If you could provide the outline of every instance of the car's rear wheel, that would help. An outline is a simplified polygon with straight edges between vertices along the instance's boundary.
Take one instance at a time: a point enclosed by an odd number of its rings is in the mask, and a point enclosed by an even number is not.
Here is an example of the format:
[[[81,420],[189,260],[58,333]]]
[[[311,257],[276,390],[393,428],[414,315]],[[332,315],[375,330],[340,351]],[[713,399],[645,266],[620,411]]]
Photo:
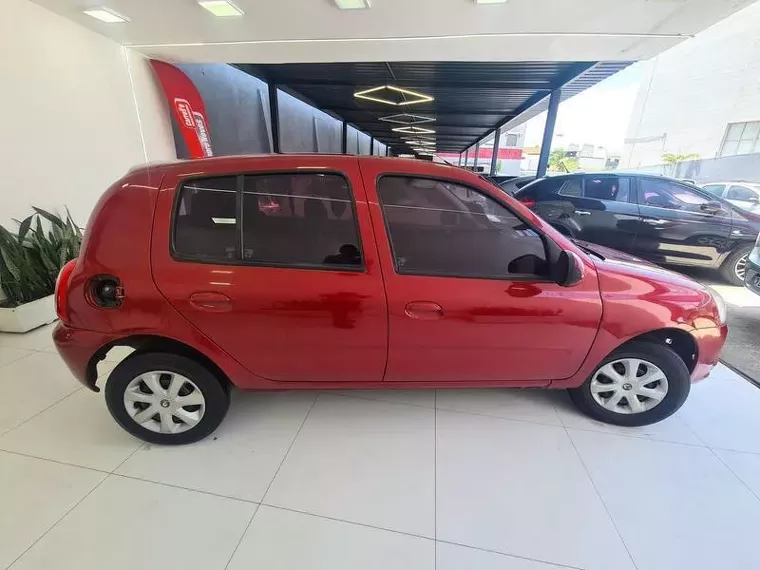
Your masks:
[[[111,414],[121,427],[136,437],[152,443],[174,445],[195,442],[207,436],[217,428],[225,416],[229,405],[229,395],[219,378],[197,362],[186,357],[167,353],[138,353],[132,355],[119,364],[110,375],[105,388],[106,403]]]
[[[720,267],[720,271],[725,280],[731,284],[737,286],[743,286],[748,263],[748,258],[752,248],[750,245],[737,250],[730,255]]]
[[[617,350],[605,359],[580,387],[569,390],[572,401],[583,412],[593,418],[607,423],[625,426],[641,426],[658,422],[672,415],[683,405],[690,391],[690,376],[687,367],[678,355],[667,346],[648,342],[631,342]]]

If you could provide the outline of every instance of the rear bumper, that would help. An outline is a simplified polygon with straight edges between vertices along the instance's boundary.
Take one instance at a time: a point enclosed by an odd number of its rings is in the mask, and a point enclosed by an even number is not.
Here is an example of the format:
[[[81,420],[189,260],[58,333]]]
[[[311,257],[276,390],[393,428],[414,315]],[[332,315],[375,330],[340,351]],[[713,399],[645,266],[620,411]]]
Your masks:
[[[707,377],[719,361],[719,356],[727,337],[729,327],[725,324],[720,327],[716,327],[703,329],[697,329],[691,332],[697,343],[698,351],[698,361],[691,375],[692,382],[696,382]]]
[[[105,356],[110,347],[109,343],[113,340],[113,335],[73,328],[59,321],[54,330],[53,338],[57,351],[77,380],[92,391],[99,391],[95,384],[97,379],[97,365]]]

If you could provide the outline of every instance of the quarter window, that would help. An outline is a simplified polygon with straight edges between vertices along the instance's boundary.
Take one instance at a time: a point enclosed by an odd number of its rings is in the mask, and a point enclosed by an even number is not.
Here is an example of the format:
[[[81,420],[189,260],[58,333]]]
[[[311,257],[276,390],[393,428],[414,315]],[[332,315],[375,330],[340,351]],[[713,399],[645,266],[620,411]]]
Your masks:
[[[437,180],[395,176],[385,176],[378,182],[378,192],[390,239],[397,271],[405,274],[434,275],[479,278],[509,278],[515,276],[545,277],[548,273],[544,242],[537,233],[497,201],[473,189],[456,184]]]

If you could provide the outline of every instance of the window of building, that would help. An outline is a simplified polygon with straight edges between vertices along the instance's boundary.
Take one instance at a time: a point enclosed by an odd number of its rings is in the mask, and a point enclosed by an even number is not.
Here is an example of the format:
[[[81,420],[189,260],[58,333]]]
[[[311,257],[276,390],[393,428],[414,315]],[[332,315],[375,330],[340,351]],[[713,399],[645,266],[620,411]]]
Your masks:
[[[708,198],[682,185],[665,180],[660,180],[653,178],[639,178],[638,183],[638,197],[640,205],[702,213],[701,206],[709,202]]]
[[[175,218],[174,235],[174,250],[178,255],[208,260],[236,260],[237,231],[236,226],[236,194],[237,176],[228,176],[192,181],[182,186]]]
[[[729,156],[756,153],[760,153],[760,121],[736,123],[728,124],[725,137],[719,153],[720,156]]]
[[[344,177],[332,174],[270,174],[245,176],[242,209],[242,261],[282,265],[340,267],[359,267],[363,264],[358,230],[355,219],[350,189]]]
[[[519,140],[519,136],[518,134],[508,133],[505,137],[504,146],[509,147],[517,147]]]
[[[445,181],[387,175],[379,180],[378,191],[391,243],[397,271],[403,274],[433,275],[478,278],[543,277],[548,275],[544,242],[537,233],[497,201],[473,189]]]

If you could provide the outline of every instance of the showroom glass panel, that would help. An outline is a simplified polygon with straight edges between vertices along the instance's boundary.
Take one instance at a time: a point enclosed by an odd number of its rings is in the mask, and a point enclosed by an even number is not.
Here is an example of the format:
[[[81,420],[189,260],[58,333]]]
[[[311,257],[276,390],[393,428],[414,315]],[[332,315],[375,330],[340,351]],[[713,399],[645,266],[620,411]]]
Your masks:
[[[431,275],[480,278],[508,278],[512,276],[542,277],[548,274],[544,242],[537,233],[494,199],[465,186],[439,180],[394,176],[385,176],[378,182],[378,192],[391,243],[397,271],[403,274]]]
[[[267,264],[337,269],[342,267],[355,269],[362,266],[361,248],[349,186],[345,178],[335,174],[287,174],[245,175],[242,208],[242,261]]]
[[[205,260],[231,261],[236,259],[236,245],[237,241],[236,220],[236,176],[229,176],[196,180],[186,183],[182,186],[175,214],[174,229],[174,253],[180,256]]]

